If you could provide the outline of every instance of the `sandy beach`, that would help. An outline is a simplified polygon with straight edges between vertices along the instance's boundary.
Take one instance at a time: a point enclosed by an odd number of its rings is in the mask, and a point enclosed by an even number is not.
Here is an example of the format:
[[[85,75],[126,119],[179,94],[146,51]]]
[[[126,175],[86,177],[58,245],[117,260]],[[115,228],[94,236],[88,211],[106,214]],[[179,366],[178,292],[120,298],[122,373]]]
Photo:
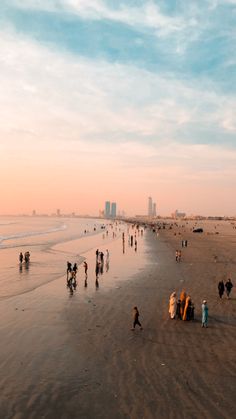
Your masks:
[[[88,250],[82,255],[89,263],[88,286],[84,287],[83,267],[79,267],[78,288],[72,296],[66,288],[64,276],[26,293],[2,300],[0,307],[1,322],[0,379],[1,400],[0,405],[1,416],[5,419],[52,418],[117,419],[164,418],[233,418],[235,410],[234,389],[236,382],[235,350],[236,346],[236,316],[235,271],[236,231],[230,223],[205,222],[203,234],[192,234],[193,221],[180,227],[162,230],[157,234],[148,229],[142,237],[138,237],[137,253],[127,245],[123,254],[121,237],[109,242],[100,242],[100,249],[105,250],[109,245],[110,257],[110,267],[99,279],[99,287],[95,287],[94,258],[96,248],[88,244]],[[183,287],[190,294],[195,304],[195,321],[169,320],[168,307],[169,295],[175,289],[179,294]],[[218,299],[217,283],[221,279],[226,280],[229,274],[235,286],[230,299]],[[207,298],[209,309],[209,329],[201,329],[201,303],[203,298]],[[144,330],[130,331],[132,323],[131,310],[137,304],[141,320]],[[175,260],[175,250],[181,247],[181,239],[188,239],[188,247],[182,250],[182,261],[178,264]]]

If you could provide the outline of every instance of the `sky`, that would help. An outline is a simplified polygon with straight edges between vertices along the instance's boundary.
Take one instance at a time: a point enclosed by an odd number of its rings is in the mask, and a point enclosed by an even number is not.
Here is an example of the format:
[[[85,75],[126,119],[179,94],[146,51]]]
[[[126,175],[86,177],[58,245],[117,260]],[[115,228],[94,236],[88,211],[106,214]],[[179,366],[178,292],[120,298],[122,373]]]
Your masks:
[[[0,213],[54,212],[59,207],[61,211],[97,215],[106,200],[116,201],[119,209],[130,215],[146,214],[148,195],[156,201],[158,215],[168,215],[177,209],[188,214],[217,215],[236,215],[236,0],[0,0],[0,163]]]

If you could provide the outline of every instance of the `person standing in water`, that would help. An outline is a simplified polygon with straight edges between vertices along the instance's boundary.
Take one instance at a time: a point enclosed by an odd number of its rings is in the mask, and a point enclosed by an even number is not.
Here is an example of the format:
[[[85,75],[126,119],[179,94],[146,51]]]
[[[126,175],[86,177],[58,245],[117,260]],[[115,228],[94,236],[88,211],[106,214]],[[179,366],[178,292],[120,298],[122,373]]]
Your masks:
[[[88,266],[87,262],[85,260],[83,265],[85,270],[85,274],[87,277]]]
[[[20,251],[19,258],[20,263],[22,263],[24,258],[22,251],[21,253]]]
[[[137,307],[135,306],[133,309],[133,328],[130,330],[134,331],[135,330],[135,326],[138,325],[139,325],[141,331],[142,330],[143,330],[142,326],[139,320],[139,312]]]
[[[205,300],[203,300],[202,305],[202,327],[206,327],[207,329],[208,325],[208,310],[207,301]]]

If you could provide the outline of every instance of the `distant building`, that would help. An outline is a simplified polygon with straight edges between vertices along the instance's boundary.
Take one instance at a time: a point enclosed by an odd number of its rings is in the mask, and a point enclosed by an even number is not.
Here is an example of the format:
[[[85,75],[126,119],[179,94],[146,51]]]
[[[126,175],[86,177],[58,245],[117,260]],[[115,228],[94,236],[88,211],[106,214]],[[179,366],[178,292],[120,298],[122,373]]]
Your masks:
[[[105,204],[105,209],[104,214],[106,218],[109,218],[111,215],[111,206],[110,201],[106,201]]]
[[[184,218],[186,215],[186,213],[178,211],[179,210],[175,210],[175,212],[171,214],[172,218],[176,218],[174,219],[180,218]]]
[[[156,207],[156,203],[154,201],[153,203],[152,197],[149,197],[148,200],[148,217],[156,217],[157,213]]]
[[[111,217],[114,218],[116,217],[116,214],[117,206],[115,202],[114,201],[111,205]]]
[[[153,211],[153,206],[152,199],[150,196],[148,199],[148,216],[151,217],[152,217]]]
[[[155,217],[156,217],[157,214],[156,209],[156,203],[153,203],[152,216]]]

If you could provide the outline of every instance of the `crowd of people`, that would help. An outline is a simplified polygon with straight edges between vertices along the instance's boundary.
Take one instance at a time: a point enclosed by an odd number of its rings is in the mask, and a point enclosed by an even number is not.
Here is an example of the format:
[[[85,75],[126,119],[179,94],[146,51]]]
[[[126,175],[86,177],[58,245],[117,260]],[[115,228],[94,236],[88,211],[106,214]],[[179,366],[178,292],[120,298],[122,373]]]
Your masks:
[[[169,308],[170,318],[173,319],[180,319],[186,321],[195,319],[194,318],[194,305],[191,299],[190,295],[185,294],[187,293],[183,289],[178,300],[176,292],[174,292],[170,295],[169,304]]]

